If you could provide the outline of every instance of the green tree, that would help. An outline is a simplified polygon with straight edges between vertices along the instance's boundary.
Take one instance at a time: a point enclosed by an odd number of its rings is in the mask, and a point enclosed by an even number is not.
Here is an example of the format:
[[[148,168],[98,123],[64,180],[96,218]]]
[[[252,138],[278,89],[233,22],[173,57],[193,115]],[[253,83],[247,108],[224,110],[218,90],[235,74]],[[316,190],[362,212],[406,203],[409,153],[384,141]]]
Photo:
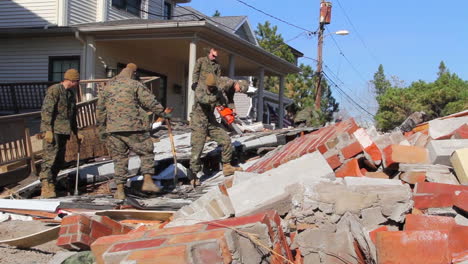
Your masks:
[[[379,108],[376,117],[377,125],[379,129],[386,131],[394,128],[398,126],[411,114],[416,111],[424,111],[429,119],[441,117],[468,109],[468,82],[461,79],[455,74],[451,74],[442,62],[439,67],[438,78],[433,82],[429,83],[422,81],[413,82],[409,87],[403,88],[390,87],[385,93],[378,97]]]
[[[315,91],[316,77],[312,68],[308,65],[300,64],[301,72],[297,74],[290,74],[286,76],[285,83],[285,95],[294,100],[295,104],[293,108],[299,111],[307,107],[314,107],[315,97]],[[268,20],[263,24],[259,23],[255,32],[259,44],[263,49],[291,63],[295,63],[295,58],[289,46],[284,41],[283,37],[277,31],[277,26],[272,26]],[[329,85],[323,78],[321,83],[322,89],[322,94],[321,111],[319,111],[321,118],[320,123],[322,124],[332,120],[333,112],[338,111],[338,104],[332,94]],[[278,94],[279,88],[279,78],[275,76],[269,76],[265,78],[265,89]]]
[[[272,26],[268,20],[263,24],[259,23],[255,32],[259,45],[265,50],[291,63],[294,63],[295,58],[289,46],[285,43],[283,38],[281,34],[277,33],[277,26]]]
[[[378,71],[374,74],[374,78],[371,82],[373,86],[375,93],[379,96],[385,93],[385,91],[391,87],[391,85],[390,81],[387,80],[385,75],[383,66],[381,63],[378,68]]]
[[[213,17],[220,17],[221,15],[221,13],[217,10],[215,10],[215,14],[214,12]]]
[[[439,70],[437,74],[439,78],[440,77],[446,73],[447,73],[447,69],[445,64],[444,61],[441,61],[438,68]]]

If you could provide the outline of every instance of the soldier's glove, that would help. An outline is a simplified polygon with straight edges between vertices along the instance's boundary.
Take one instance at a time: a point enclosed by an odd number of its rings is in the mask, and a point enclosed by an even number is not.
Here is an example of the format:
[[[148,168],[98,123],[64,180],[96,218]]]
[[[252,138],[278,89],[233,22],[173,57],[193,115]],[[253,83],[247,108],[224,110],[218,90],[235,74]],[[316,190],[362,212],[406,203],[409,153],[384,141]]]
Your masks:
[[[46,131],[44,137],[44,138],[46,141],[47,142],[50,144],[52,144],[54,141],[54,136],[52,131]]]
[[[172,114],[170,113],[162,112],[160,115],[160,117],[164,119],[169,120],[172,118]]]
[[[79,133],[77,133],[77,140],[81,145],[84,141],[84,137],[85,138],[83,134]]]
[[[195,90],[198,85],[198,82],[194,82],[193,84],[192,82],[191,89],[194,90]]]

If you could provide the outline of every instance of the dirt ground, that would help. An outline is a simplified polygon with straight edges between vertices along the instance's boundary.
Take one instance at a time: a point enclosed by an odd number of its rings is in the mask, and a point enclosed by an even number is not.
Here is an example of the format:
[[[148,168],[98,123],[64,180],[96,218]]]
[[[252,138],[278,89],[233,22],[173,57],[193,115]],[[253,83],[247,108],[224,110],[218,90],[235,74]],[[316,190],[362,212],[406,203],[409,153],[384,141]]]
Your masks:
[[[0,263],[17,264],[45,264],[49,262],[58,251],[65,251],[55,245],[56,240],[29,249],[19,249],[5,245],[0,245]],[[53,227],[52,225],[46,224],[39,221],[8,221],[0,223],[0,240],[3,240],[15,238],[31,234]]]

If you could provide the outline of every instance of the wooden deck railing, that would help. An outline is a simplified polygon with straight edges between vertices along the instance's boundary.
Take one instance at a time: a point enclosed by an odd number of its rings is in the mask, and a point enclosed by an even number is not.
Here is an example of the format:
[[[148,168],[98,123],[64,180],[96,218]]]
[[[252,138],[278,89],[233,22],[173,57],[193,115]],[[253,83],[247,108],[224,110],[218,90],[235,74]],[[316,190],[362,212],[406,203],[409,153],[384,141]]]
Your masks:
[[[27,120],[40,118],[42,112],[37,111],[28,113],[0,116],[0,166],[24,160],[29,160],[32,172],[36,174],[35,163],[29,129],[27,125]],[[12,110],[16,112],[21,109],[41,109],[43,99],[46,89],[53,83],[45,82],[42,83],[4,84],[0,84],[0,110]],[[77,122],[80,129],[91,126],[96,125],[96,112],[97,98],[86,101],[77,103]],[[101,80],[88,80],[80,81],[81,85],[85,85],[89,83],[94,83],[97,85],[96,90],[99,92],[109,79]],[[157,79],[159,77],[143,77],[143,83],[148,83]],[[34,94],[27,95],[30,91]],[[12,91],[12,89],[18,89],[18,91]]]
[[[42,105],[42,102],[48,87],[54,83],[52,82],[36,82],[32,83],[0,83],[0,111],[12,111],[18,114],[20,110],[29,109],[40,109]]]

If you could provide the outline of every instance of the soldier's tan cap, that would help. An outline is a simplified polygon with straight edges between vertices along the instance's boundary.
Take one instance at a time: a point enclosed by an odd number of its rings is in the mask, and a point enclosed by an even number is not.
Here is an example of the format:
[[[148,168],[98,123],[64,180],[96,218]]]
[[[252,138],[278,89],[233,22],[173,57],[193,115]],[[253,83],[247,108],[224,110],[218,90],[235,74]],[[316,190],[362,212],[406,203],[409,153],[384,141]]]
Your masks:
[[[245,80],[238,80],[240,81],[236,81],[238,82],[242,93],[246,93],[248,91],[249,85],[249,81]]]
[[[78,81],[80,78],[79,72],[77,70],[72,68],[73,69],[68,69],[64,74],[64,79],[67,80],[74,81]]]
[[[207,86],[216,86],[217,82],[216,77],[214,74],[210,73],[209,72],[206,76],[205,83]]]
[[[136,71],[138,68],[136,64],[134,63],[128,63],[126,66],[126,68],[128,68],[132,70],[132,71]]]

